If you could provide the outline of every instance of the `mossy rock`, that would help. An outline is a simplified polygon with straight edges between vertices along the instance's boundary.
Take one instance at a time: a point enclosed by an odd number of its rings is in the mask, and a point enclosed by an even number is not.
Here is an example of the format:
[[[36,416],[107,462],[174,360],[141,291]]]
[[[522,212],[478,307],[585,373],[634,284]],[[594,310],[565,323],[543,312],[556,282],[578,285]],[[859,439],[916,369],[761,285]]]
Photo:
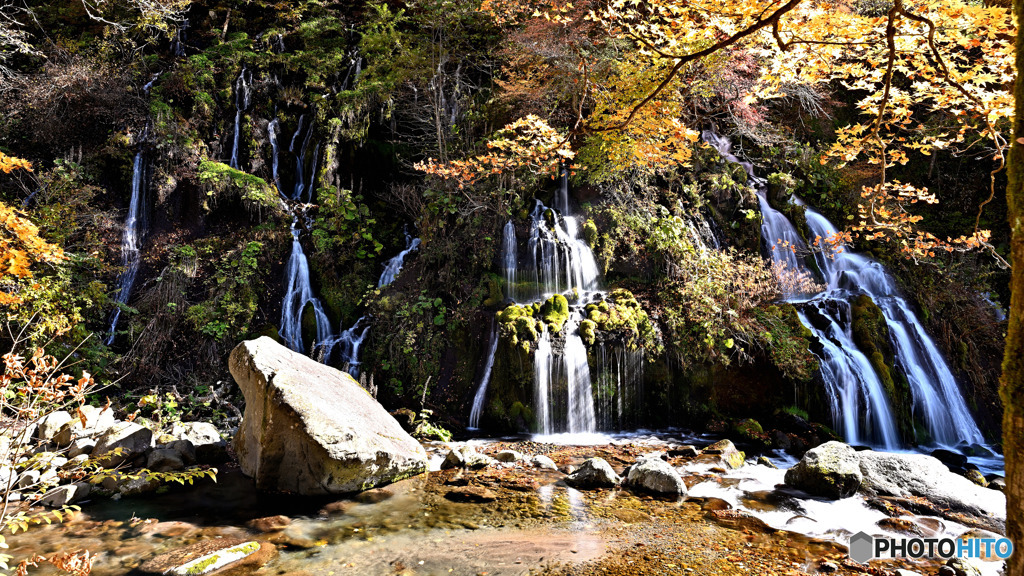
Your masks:
[[[912,399],[909,385],[904,374],[895,367],[895,353],[890,343],[888,326],[883,313],[868,295],[861,294],[851,303],[853,339],[859,349],[865,354],[886,390],[896,420],[905,440],[913,440],[917,435],[913,427],[912,406]]]
[[[583,341],[587,346],[591,346],[595,343],[597,326],[595,322],[589,319],[585,319],[580,324],[579,329],[579,333]]]
[[[624,342],[630,350],[644,349],[653,355],[661,353],[662,347],[657,331],[649,316],[632,293],[624,289],[616,289],[609,294],[606,300],[586,305],[586,321],[593,323],[595,330],[593,341],[597,340],[597,332],[606,333]],[[587,342],[587,336],[583,334],[583,324],[581,324],[581,335],[590,346],[594,342]],[[586,329],[591,332],[589,324]]]
[[[583,236],[588,246],[592,249],[596,248],[599,235],[596,224],[592,219],[588,219],[583,226]]]
[[[316,341],[317,337],[317,322],[315,309],[312,303],[307,303],[302,312],[301,321],[301,331],[303,343],[308,345]]]
[[[540,317],[542,321],[548,324],[552,331],[558,333],[567,321],[569,317],[569,305],[566,297],[560,294],[555,294],[543,303],[540,309]]]

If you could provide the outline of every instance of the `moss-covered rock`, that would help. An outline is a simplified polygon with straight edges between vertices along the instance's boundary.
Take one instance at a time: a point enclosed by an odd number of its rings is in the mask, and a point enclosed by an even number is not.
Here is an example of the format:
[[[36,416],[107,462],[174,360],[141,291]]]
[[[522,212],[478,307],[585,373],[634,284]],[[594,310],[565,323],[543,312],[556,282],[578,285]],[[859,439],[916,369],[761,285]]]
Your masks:
[[[587,346],[591,346],[595,343],[596,337],[597,324],[593,321],[589,319],[585,319],[580,324],[579,329],[579,333],[583,341]]]
[[[497,319],[499,323],[501,337],[517,347],[522,347],[525,351],[529,351],[532,344],[536,342],[543,328],[535,317],[539,310],[533,305],[522,306],[514,303],[497,314]]]
[[[593,249],[597,246],[598,238],[598,232],[596,224],[592,219],[588,219],[583,226],[583,236],[588,246]]]
[[[912,440],[916,435],[914,428],[911,408],[912,402],[909,385],[904,374],[895,368],[895,353],[890,343],[888,326],[882,311],[869,296],[861,294],[851,303],[852,329],[854,341],[870,362],[886,391],[896,420],[905,439]]]
[[[548,325],[552,331],[556,333],[560,332],[565,323],[569,317],[569,306],[567,298],[560,294],[555,294],[543,303],[540,309],[540,319]]]
[[[581,324],[581,335],[590,346],[599,338],[597,332],[603,333],[603,337],[623,341],[630,350],[644,349],[653,355],[661,352],[661,345],[657,330],[647,313],[629,290],[617,289],[610,293],[604,301],[587,305],[585,322],[589,321],[593,326],[587,325],[587,331],[594,334],[589,343],[583,332],[583,324]]]

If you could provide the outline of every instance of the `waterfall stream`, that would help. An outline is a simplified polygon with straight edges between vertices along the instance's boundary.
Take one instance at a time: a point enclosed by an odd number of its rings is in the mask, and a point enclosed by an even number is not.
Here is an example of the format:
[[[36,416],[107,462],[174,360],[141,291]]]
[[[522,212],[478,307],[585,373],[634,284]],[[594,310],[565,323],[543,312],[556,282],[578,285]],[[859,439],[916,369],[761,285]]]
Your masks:
[[[145,208],[145,198],[148,180],[147,175],[148,163],[140,146],[133,162],[133,171],[129,209],[124,226],[121,249],[123,270],[118,279],[118,291],[114,301],[118,304],[126,304],[137,276],[140,262],[140,250],[147,224]],[[112,344],[116,336],[116,329],[121,313],[121,307],[117,306],[112,315],[108,336],[105,342],[108,346]]]
[[[236,112],[234,125],[233,144],[230,166],[238,170],[240,165],[239,156],[241,145],[240,141],[241,137],[241,125],[244,112],[250,108],[251,104],[251,94],[250,87],[252,80],[252,75],[247,69],[243,67],[242,71],[236,81],[235,86],[235,98]]]
[[[496,320],[492,320],[488,352],[483,374],[481,378],[481,382],[475,395],[470,416],[468,429],[479,429],[479,423],[486,397],[486,393],[491,377],[499,339],[499,335]]]
[[[841,246],[814,251],[814,259],[826,282],[826,290],[810,299],[802,295],[786,294],[786,300],[800,305],[801,319],[823,345],[820,352],[821,373],[829,394],[835,426],[851,444],[868,443],[890,449],[900,446],[896,424],[885,388],[868,359],[853,341],[850,301],[862,294],[869,295],[883,313],[897,358],[896,366],[904,373],[911,388],[914,416],[926,423],[932,441],[946,445],[983,442],[983,437],[970,412],[948,365],[908,304],[897,292],[894,281],[881,264]],[[756,186],[763,219],[762,236],[769,245],[774,261],[784,261],[789,269],[811,273],[801,258],[808,247],[787,217],[769,205],[764,181],[754,176],[751,164],[740,160],[731,153],[729,140],[705,131],[704,140],[716,148],[725,159],[743,165]],[[805,213],[810,236],[830,237],[837,228],[818,212],[807,206]]]

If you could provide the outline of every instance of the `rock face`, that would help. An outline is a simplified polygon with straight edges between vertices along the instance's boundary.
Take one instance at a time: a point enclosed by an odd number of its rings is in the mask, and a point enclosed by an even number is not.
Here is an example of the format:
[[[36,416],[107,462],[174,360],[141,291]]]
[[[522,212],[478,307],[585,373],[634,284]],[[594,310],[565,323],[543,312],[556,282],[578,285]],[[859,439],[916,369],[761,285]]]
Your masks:
[[[289,350],[266,336],[239,344],[230,355],[229,368],[245,397],[246,403],[243,421],[234,439],[234,445],[242,471],[253,478],[259,488],[306,494],[346,493],[364,490],[426,472],[427,460],[423,447],[407,433],[394,418],[347,374]]]
[[[582,463],[579,468],[565,478],[565,482],[571,486],[578,488],[589,488],[612,487],[616,486],[621,480],[609,463],[603,459],[594,457],[587,460]]]
[[[863,479],[857,452],[850,446],[833,440],[808,451],[798,463],[786,472],[785,479],[786,484],[799,488],[813,495],[836,499],[851,496],[858,490]]]
[[[108,466],[115,466],[143,454],[151,447],[153,434],[151,430],[138,424],[127,422],[120,422],[110,427],[99,437],[93,452],[94,456],[103,457],[103,463]]]
[[[999,523],[1005,516],[1005,497],[997,491],[984,488],[957,474],[950,472],[944,464],[934,457],[916,454],[895,454],[869,451],[859,452],[859,467],[863,477],[863,490],[876,495],[903,497],[914,496],[923,498],[942,509],[981,518],[991,517]]]
[[[670,494],[683,496],[687,494],[686,486],[681,477],[671,465],[659,458],[643,458],[630,468],[626,480],[627,485],[663,494]]]

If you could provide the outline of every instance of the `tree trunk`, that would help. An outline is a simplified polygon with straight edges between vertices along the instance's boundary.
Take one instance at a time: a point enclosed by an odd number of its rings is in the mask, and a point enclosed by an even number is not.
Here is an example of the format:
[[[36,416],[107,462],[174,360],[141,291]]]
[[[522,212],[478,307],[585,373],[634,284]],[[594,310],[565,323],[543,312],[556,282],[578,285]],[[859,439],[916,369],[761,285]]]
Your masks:
[[[1003,432],[1003,448],[1006,459],[1007,534],[1014,543],[1015,552],[1008,562],[1007,576],[1024,576],[1024,147],[1018,139],[1024,138],[1024,79],[1019,71],[1015,85],[1015,115],[1009,161],[1007,195],[1009,222],[1011,230],[1011,262],[1013,266],[1011,280],[1011,296],[1007,337],[1000,394],[1004,405]],[[1024,70],[1024,38],[1019,33],[1016,40],[1017,51],[1016,60],[1017,71]],[[1024,23],[1024,0],[1013,0],[1019,31]]]

